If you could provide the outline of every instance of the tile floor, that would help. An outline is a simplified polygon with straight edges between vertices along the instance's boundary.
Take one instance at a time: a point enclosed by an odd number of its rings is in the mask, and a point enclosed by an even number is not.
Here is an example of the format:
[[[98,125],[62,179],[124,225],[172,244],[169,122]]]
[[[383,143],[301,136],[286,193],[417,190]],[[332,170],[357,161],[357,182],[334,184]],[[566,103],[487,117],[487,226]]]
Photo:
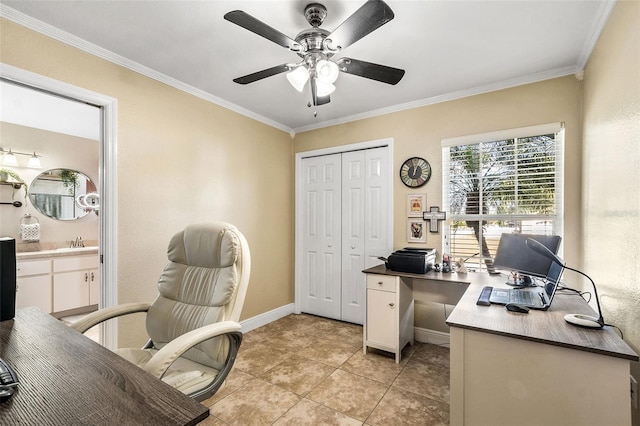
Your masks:
[[[288,316],[245,334],[235,367],[222,390],[203,403],[210,407],[210,415],[201,426],[247,425],[440,425],[449,423],[449,348],[417,343],[404,349],[401,364],[396,364],[392,354],[371,349],[365,357],[362,350],[362,326],[302,314]]]

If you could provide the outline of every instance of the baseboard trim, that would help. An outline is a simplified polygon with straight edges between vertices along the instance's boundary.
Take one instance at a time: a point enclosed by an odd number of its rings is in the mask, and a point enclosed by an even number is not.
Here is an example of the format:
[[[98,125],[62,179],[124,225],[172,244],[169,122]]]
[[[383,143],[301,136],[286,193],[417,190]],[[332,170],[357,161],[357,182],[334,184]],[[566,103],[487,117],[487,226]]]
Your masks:
[[[414,329],[415,336],[415,340],[419,342],[432,344],[440,346],[449,346],[450,342],[450,334],[434,330],[416,327]]]
[[[241,326],[241,331],[244,333],[248,332],[277,320],[286,316],[294,313],[294,303],[291,303],[280,307],[264,313],[247,319],[240,322]]]
[[[245,333],[266,325],[272,322],[291,314],[295,313],[295,303],[291,303],[280,307],[248,319],[241,321],[242,332]],[[450,342],[450,334],[434,330],[417,327],[414,326],[415,340],[422,343],[427,343],[442,346],[449,346]]]

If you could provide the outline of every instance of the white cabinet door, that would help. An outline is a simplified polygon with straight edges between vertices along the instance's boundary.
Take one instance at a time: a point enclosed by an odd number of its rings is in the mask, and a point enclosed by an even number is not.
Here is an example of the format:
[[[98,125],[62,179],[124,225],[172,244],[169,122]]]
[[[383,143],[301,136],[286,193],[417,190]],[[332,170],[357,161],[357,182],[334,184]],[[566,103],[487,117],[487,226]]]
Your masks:
[[[89,305],[97,305],[99,302],[99,269],[90,269],[89,272],[89,278],[90,282],[89,291]]]
[[[397,327],[396,300],[396,294],[388,291],[373,290],[369,289],[367,292],[367,309],[369,313],[367,320],[367,331],[366,341],[371,342],[395,352],[396,344],[398,337]]]
[[[303,232],[302,289],[302,311],[340,320],[341,312],[341,159],[340,154],[303,159],[303,220],[301,232]]]
[[[52,313],[52,289],[51,274],[35,276],[17,278],[16,285],[16,309],[34,306],[46,313]]]
[[[53,277],[53,308],[54,312],[58,312],[83,307],[89,305],[90,275],[88,270],[78,271],[56,273]]]

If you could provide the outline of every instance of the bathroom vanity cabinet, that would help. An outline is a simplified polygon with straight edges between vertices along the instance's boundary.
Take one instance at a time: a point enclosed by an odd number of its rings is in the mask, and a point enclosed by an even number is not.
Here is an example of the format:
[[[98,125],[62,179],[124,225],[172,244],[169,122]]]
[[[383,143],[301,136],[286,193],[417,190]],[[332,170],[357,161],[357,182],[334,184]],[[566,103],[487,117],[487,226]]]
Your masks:
[[[71,256],[53,259],[53,312],[60,312],[92,305],[97,305],[99,288],[98,283],[98,260],[97,256]]]
[[[17,281],[16,308],[21,308],[29,306],[36,306],[46,313],[50,313],[56,316],[69,315],[91,311],[97,309],[99,290],[99,259],[95,248],[95,253],[91,250],[73,251],[60,251],[52,250],[47,252],[23,253],[18,253],[17,270]]]
[[[18,261],[16,273],[17,277],[16,286],[16,309],[23,308],[29,306],[35,306],[47,313],[52,313],[52,291],[51,278],[52,264],[50,259],[46,260],[40,260]]]

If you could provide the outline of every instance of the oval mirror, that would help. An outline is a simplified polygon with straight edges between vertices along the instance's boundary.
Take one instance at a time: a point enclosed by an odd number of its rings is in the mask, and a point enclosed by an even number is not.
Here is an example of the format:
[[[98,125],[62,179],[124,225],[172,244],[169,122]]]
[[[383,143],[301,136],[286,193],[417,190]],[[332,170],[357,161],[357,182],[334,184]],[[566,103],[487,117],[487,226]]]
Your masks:
[[[85,203],[76,203],[77,199],[87,199],[96,200],[98,196],[95,185],[87,175],[71,169],[59,169],[48,170],[37,176],[32,182],[29,189],[29,198],[33,206],[41,213],[49,217],[60,220],[74,220],[85,216],[91,211],[98,209]]]

